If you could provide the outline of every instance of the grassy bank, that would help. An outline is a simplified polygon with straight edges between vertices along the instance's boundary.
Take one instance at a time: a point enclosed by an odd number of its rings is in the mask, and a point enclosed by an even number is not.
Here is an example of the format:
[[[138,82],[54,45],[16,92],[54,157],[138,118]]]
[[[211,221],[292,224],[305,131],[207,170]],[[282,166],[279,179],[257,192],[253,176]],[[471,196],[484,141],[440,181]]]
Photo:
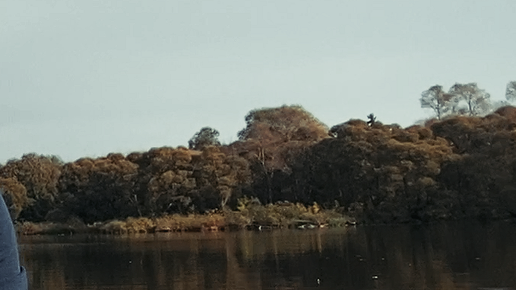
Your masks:
[[[311,206],[289,203],[281,203],[265,205],[256,204],[251,200],[246,199],[239,202],[238,210],[234,211],[227,209],[219,211],[213,211],[202,214],[181,215],[177,214],[153,218],[143,217],[130,217],[124,220],[115,220],[85,224],[76,218],[64,223],[54,223],[48,222],[38,223],[26,222],[17,224],[17,230],[19,234],[27,235],[44,234],[64,234],[87,233],[110,234],[148,233],[163,232],[184,232],[217,231],[252,229],[260,230],[280,228],[289,228],[310,229],[324,227],[338,227],[356,223],[353,219],[335,210],[323,210],[316,204]]]

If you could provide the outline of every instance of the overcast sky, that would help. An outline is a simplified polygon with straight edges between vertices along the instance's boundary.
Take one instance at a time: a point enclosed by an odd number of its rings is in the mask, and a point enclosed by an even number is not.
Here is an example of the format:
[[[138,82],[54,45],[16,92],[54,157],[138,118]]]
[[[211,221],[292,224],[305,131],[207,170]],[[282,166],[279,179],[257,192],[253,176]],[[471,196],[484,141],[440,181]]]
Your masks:
[[[210,126],[220,131],[223,144],[235,141],[237,132],[245,126],[244,117],[251,109],[294,104],[301,105],[330,127],[353,118],[365,119],[369,113],[374,113],[382,123],[397,123],[405,127],[431,116],[431,112],[420,108],[420,93],[436,83],[447,89],[456,82],[476,82],[496,100],[503,99],[507,81],[516,80],[516,0],[415,1],[305,1],[301,0],[249,1],[203,1],[61,0],[0,0],[0,164],[29,152],[59,156],[66,162],[83,157],[100,157],[112,152],[148,151],[151,147],[184,145],[201,127]]]

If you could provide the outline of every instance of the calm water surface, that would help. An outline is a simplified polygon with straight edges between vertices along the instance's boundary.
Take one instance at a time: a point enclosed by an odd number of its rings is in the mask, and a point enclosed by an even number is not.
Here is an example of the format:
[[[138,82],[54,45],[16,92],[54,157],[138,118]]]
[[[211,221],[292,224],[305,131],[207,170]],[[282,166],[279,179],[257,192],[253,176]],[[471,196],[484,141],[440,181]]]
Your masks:
[[[131,236],[93,236],[83,235],[54,237],[46,236],[20,237],[22,262],[27,267],[32,290],[87,289],[153,290],[168,289],[195,290],[212,289],[425,289],[516,289],[516,224],[501,222],[487,225],[471,224],[444,224],[425,226],[383,226],[312,230],[284,230],[265,232],[174,233]]]

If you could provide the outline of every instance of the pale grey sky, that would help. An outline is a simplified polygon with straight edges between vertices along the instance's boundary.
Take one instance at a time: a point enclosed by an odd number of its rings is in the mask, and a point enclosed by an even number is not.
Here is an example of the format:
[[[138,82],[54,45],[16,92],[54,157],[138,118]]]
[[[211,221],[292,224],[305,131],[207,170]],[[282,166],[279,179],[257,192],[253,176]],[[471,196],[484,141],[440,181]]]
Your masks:
[[[419,99],[421,92],[436,84],[441,84],[447,89],[456,82],[476,82],[497,100],[503,99],[506,83],[516,78],[516,0],[407,1],[302,1],[246,1],[238,0],[218,1],[48,0],[0,0],[0,164],[29,152],[57,155],[67,162],[83,157],[98,157],[114,152],[146,151],[152,147],[184,145],[204,125],[220,130],[222,142],[227,143],[237,140],[236,133],[244,127],[244,117],[251,109],[289,104],[299,104],[329,126],[355,118],[365,119],[371,111],[383,122],[408,126],[421,119],[429,117],[431,113],[420,108]]]

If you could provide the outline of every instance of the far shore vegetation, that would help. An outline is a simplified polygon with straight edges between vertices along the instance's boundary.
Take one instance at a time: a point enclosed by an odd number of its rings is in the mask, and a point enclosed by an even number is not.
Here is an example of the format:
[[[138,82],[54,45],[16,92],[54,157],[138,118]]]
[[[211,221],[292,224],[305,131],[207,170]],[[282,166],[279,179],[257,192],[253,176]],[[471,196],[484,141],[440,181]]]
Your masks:
[[[371,114],[364,120],[354,119],[329,127],[298,105],[251,110],[245,118],[246,127],[238,132],[238,140],[230,144],[221,144],[218,139],[219,131],[210,127],[201,128],[188,142],[188,147],[162,147],[126,155],[112,153],[100,158],[83,158],[66,164],[57,157],[30,153],[0,166],[0,188],[19,232],[25,234],[53,233],[58,234],[86,232],[95,233],[148,233],[174,231],[212,231],[242,229],[298,228],[303,229],[361,224],[424,223],[436,221],[464,219],[496,220],[516,218],[516,108],[510,105],[516,98],[516,81],[507,84],[506,101],[493,102],[490,95],[474,83],[453,85],[448,91],[436,84],[423,92],[420,99],[421,106],[435,111],[435,117],[406,128],[393,124],[383,124],[380,117]]]
[[[241,200],[236,211],[228,209],[221,211],[213,211],[202,214],[191,214],[183,215],[179,214],[167,215],[155,218],[141,217],[129,217],[124,220],[112,220],[104,222],[97,222],[86,225],[81,220],[73,219],[63,223],[45,222],[36,223],[30,222],[23,222],[16,225],[18,233],[26,235],[53,234],[97,233],[102,234],[126,234],[172,232],[210,232],[244,230],[257,230],[261,231],[287,228],[305,230],[332,227],[339,227],[355,225],[356,221],[352,218],[344,215],[336,210],[323,210],[316,204],[306,207],[301,204],[294,204],[286,202],[281,202],[276,204],[262,205],[256,200],[246,199]]]

